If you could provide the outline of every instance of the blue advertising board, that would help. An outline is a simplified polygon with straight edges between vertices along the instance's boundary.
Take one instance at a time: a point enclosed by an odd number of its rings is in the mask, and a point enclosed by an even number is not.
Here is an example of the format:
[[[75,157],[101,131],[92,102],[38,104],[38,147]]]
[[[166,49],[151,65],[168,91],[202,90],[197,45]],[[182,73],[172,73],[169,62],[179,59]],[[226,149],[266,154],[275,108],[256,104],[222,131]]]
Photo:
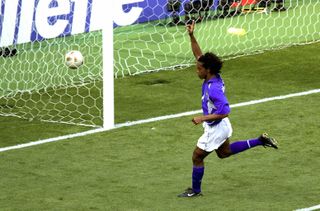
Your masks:
[[[0,47],[35,41],[40,41],[44,39],[49,39],[57,37],[78,34],[102,29],[103,23],[103,13],[113,10],[115,13],[114,17],[115,27],[135,23],[141,23],[155,20],[164,19],[172,15],[167,9],[168,0],[118,0],[114,1],[114,8],[108,7],[108,1],[100,0],[0,0]],[[189,0],[181,0],[179,16],[184,14],[183,6]],[[215,0],[212,8],[216,7],[218,0]]]

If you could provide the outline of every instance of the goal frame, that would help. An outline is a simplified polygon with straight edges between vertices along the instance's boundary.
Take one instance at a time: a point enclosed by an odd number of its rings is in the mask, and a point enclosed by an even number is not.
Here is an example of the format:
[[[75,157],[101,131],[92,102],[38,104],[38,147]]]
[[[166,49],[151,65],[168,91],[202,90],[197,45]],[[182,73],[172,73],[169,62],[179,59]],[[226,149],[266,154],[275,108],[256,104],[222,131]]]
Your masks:
[[[110,129],[114,128],[115,124],[114,117],[115,119],[114,110],[114,64],[113,60],[114,56],[113,37],[113,26],[114,14],[112,9],[108,11],[109,12],[102,12],[99,14],[104,14],[103,17],[106,23],[102,27],[102,41],[103,45],[102,49],[103,55],[103,111],[102,109],[103,115],[103,129]],[[110,7],[113,8],[114,4],[114,0],[110,0],[108,3]]]

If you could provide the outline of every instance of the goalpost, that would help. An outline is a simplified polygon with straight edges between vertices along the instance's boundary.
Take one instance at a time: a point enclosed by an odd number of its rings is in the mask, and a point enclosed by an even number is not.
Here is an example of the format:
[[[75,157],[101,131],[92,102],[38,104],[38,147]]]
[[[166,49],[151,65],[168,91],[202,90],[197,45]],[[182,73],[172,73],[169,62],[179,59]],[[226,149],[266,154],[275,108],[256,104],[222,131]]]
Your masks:
[[[105,21],[103,27],[102,31],[103,37],[102,36],[103,43],[103,47],[102,45],[103,51],[103,91],[103,115],[102,119],[104,124],[102,125],[104,129],[110,129],[114,128],[115,123],[114,116],[115,118],[114,109],[114,65],[113,60],[114,56],[113,49],[114,51],[113,44],[113,14],[114,14],[111,10],[110,13],[105,13],[104,18]],[[114,2],[111,0],[108,5],[112,8],[114,7]]]
[[[108,2],[108,6],[104,0],[87,0],[83,1],[67,0],[38,0],[30,1],[9,0],[1,2],[1,16],[0,45],[2,53],[0,57],[0,116],[10,116],[17,117],[31,121],[33,120],[71,124],[96,127],[113,128],[114,124],[113,55],[113,11],[105,12],[105,7],[113,6],[113,1]],[[70,69],[65,64],[65,54],[71,50],[79,50],[84,56],[84,64],[77,69]]]
[[[173,70],[190,66],[194,62],[188,38],[185,33],[185,23],[190,19],[197,20],[196,28],[197,37],[203,51],[212,51],[226,59],[294,45],[320,41],[320,2],[311,0],[286,0],[284,6],[286,10],[280,11],[272,11],[276,6],[273,0],[267,0],[267,5],[262,10],[255,0],[248,5],[244,1],[200,0],[191,3],[187,0],[114,0],[109,1],[99,0],[33,0],[1,0],[0,15],[0,46],[3,50],[17,50],[16,55],[0,55],[0,116],[14,116],[31,121],[33,120],[109,128],[114,128],[113,80],[118,78],[161,70]],[[84,65],[77,69],[69,69],[64,63],[64,54],[70,50],[79,50],[84,56]],[[228,33],[229,28],[243,29],[245,33],[239,35]],[[114,25],[112,19],[116,20]]]

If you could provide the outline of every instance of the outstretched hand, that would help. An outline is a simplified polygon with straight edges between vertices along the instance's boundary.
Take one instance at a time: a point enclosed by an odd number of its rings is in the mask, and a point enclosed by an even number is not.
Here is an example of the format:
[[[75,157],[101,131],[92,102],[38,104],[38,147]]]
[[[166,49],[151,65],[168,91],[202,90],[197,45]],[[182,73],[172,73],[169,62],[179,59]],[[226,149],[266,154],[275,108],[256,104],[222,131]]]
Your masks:
[[[192,120],[192,122],[195,124],[193,125],[197,125],[203,122],[202,116],[196,116],[198,117],[194,117]]]
[[[188,35],[192,35],[194,31],[195,25],[195,21],[193,20],[192,19],[191,24],[187,24],[186,26],[187,32],[190,34]]]

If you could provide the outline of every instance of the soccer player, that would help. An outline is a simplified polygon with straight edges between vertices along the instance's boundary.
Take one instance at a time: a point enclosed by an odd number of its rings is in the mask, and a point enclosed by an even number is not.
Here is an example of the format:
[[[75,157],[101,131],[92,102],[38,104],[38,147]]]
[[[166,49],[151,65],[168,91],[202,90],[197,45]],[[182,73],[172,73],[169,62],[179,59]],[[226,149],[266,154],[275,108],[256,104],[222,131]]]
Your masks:
[[[193,161],[192,184],[192,188],[188,188],[182,193],[177,196],[180,197],[194,197],[201,196],[201,183],[204,173],[204,159],[214,150],[219,158],[226,158],[230,156],[244,151],[257,146],[271,147],[277,149],[277,142],[266,134],[265,133],[258,137],[258,138],[230,143],[229,140],[232,134],[232,128],[228,116],[230,112],[230,109],[228,101],[224,93],[224,83],[220,75],[220,70],[222,67],[222,61],[214,54],[210,52],[203,54],[194,35],[195,21],[186,26],[191,42],[191,47],[194,55],[197,61],[196,66],[198,77],[203,80],[202,91],[202,105],[203,115],[194,117],[191,121],[196,125],[203,123],[204,133],[198,140],[196,147],[193,152],[192,161]]]

